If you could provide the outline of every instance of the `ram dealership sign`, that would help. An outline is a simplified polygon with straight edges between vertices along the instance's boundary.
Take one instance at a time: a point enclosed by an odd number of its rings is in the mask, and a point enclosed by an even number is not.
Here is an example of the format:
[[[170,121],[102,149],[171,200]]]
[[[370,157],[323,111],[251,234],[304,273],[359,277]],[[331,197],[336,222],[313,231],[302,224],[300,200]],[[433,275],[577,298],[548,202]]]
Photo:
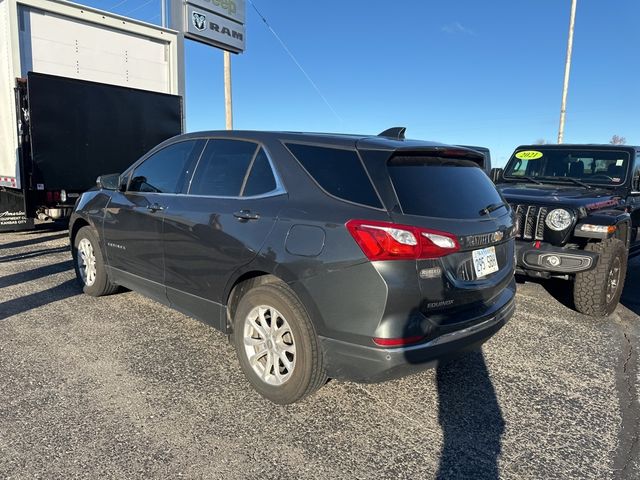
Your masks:
[[[245,50],[245,0],[186,0],[185,4],[184,33],[186,38],[218,47],[238,54]]]

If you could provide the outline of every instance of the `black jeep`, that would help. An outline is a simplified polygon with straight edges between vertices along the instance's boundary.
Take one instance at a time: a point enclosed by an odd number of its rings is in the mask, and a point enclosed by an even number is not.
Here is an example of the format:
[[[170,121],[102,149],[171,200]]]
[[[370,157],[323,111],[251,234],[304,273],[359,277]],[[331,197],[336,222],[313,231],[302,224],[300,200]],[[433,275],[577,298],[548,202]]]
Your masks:
[[[614,311],[620,299],[626,274],[629,249],[640,245],[640,147],[613,145],[525,145],[517,148],[504,169],[493,169],[492,176],[506,201],[510,203],[517,217],[518,225],[516,256],[518,273],[540,278],[561,277],[572,281],[575,307],[579,312],[595,316],[606,316]]]

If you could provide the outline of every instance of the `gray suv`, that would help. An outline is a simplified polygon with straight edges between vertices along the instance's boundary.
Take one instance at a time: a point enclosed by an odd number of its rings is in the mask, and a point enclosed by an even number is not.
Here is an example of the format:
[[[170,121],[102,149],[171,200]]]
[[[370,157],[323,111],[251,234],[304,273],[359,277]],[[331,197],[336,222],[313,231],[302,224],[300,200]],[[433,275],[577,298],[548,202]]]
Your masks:
[[[361,136],[244,131],[195,133],[178,136],[162,143],[122,173],[99,177],[97,188],[81,195],[71,219],[70,237],[77,276],[86,294],[97,296],[113,293],[121,286],[132,289],[214,326],[231,337],[243,370],[253,387],[271,401],[283,404],[294,402],[315,391],[330,378],[375,382],[411,373],[481,345],[503,326],[514,310],[514,223],[512,212],[478,164],[483,154],[464,148],[404,139],[401,128],[372,137]]]

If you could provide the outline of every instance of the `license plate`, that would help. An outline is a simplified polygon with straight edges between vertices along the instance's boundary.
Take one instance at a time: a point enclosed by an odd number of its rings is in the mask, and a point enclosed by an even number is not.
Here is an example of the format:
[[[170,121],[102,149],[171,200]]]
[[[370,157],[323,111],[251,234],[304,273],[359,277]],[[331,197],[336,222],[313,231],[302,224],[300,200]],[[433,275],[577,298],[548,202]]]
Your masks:
[[[473,251],[472,254],[475,272],[477,277],[480,278],[484,277],[499,270],[495,248],[494,246]]]

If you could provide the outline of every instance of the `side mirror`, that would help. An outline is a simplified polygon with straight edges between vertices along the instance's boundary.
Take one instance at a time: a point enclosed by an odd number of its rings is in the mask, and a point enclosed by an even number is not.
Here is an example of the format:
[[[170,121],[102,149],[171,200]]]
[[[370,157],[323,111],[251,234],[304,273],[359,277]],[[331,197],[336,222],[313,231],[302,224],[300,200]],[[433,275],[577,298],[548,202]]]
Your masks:
[[[100,189],[112,190],[116,190],[120,189],[121,184],[120,183],[120,174],[117,173],[113,174],[100,175],[96,180],[96,186]]]
[[[500,183],[503,181],[504,177],[504,169],[502,168],[492,168],[490,172],[490,177],[493,183],[495,184]]]

